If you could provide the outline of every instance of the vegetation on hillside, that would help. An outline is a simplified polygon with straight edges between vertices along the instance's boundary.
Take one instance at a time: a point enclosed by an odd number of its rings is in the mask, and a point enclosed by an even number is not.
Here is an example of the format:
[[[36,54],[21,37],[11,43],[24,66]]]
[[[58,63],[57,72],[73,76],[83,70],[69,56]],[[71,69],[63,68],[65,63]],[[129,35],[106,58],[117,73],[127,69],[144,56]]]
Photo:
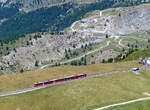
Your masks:
[[[150,57],[150,48],[148,48],[140,50],[136,49],[132,49],[130,48],[127,52],[123,54],[122,52],[120,55],[113,59],[112,58],[107,60],[108,61],[103,60],[103,63],[110,63],[114,62],[127,61],[139,60],[139,58],[146,58]]]
[[[42,36],[38,33],[34,34],[36,35],[32,34],[34,35],[18,36],[20,37],[15,40],[9,40],[11,41],[5,40],[0,40],[0,57],[8,55],[11,51],[17,52],[17,48],[21,47],[25,47],[33,45],[32,39],[35,39],[36,41],[36,39],[41,37]]]
[[[125,61],[134,60],[138,60],[140,58],[146,58],[150,57],[150,48],[145,49],[136,51],[129,55],[125,58]]]
[[[149,58],[150,56],[150,48],[146,48],[141,50],[137,49],[134,49],[130,48],[127,52],[123,54],[124,53],[122,53],[117,57],[113,59],[108,59],[107,61],[103,60],[103,63],[110,63],[115,62],[128,61],[139,60],[141,58]]]
[[[141,75],[136,75],[131,72],[125,73],[121,73],[100,77],[78,80],[71,82],[58,85],[49,87],[44,89],[38,90],[32,92],[15,95],[12,96],[0,97],[0,103],[1,109],[6,110],[10,110],[18,108],[25,110],[30,110],[32,107],[32,110],[50,110],[52,109],[57,110],[61,109],[62,110],[90,110],[101,107],[107,105],[126,101],[142,97],[145,97],[141,94],[150,90],[149,86],[150,80],[149,81],[150,76],[149,71],[140,71]],[[42,81],[50,79],[62,77],[80,73],[88,73],[88,75],[92,74],[101,73],[108,71],[121,70],[128,69],[137,66],[136,62],[119,62],[121,63],[107,64],[98,64],[80,67],[80,66],[75,67],[73,66],[63,66],[55,68],[50,68],[42,70],[31,71],[24,74],[4,75],[0,76],[0,88],[1,86],[0,92],[13,90],[28,87],[32,87],[35,81]]]
[[[134,103],[121,106],[115,107],[108,109],[106,110],[149,110],[150,108],[150,100],[146,100],[148,101],[144,101],[136,102]]]
[[[18,12],[19,12],[18,8],[16,6],[4,7],[3,8],[0,4],[0,21],[1,19],[5,19],[9,18],[14,15]]]
[[[69,26],[74,22],[77,20],[81,19],[84,14],[90,11],[96,10],[100,10],[112,7],[127,6],[139,5],[140,4],[144,2],[139,0],[134,1],[130,1],[126,0],[127,1],[121,0],[117,1],[113,0],[103,0],[98,2],[89,4],[80,5],[72,3],[68,3],[58,6],[54,6],[50,8],[42,8],[28,13],[20,12],[7,20],[0,25],[0,38],[3,39],[13,37],[15,38],[19,36],[24,34],[37,32],[50,31],[59,31],[64,29]]]

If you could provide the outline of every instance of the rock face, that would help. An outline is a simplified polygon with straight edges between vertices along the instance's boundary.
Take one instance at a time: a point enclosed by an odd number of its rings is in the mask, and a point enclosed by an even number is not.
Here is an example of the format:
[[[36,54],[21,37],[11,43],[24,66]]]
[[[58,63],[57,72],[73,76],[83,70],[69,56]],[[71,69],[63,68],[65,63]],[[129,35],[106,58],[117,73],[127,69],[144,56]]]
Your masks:
[[[147,8],[143,8],[137,9],[133,11],[125,13],[120,16],[114,18],[110,20],[107,24],[108,24],[107,26],[108,30],[119,35],[124,35],[140,31],[145,30],[150,30],[150,9],[149,7]]]
[[[113,49],[107,50],[102,52],[100,51],[91,55],[93,56],[88,58],[89,62],[90,65],[92,62],[98,63],[104,61],[102,60],[108,61],[106,60],[113,58],[111,59],[118,57],[116,56],[120,55],[120,53],[115,51]]]
[[[98,33],[92,27],[90,31],[88,30],[84,31],[84,26],[83,31],[79,30],[78,29],[76,34],[64,35],[42,35],[41,38],[33,39],[28,42],[32,43],[33,44],[27,47],[20,47],[15,50],[17,51],[11,51],[9,55],[5,56],[2,57],[0,63],[0,73],[6,73],[19,72],[22,68],[26,70],[29,70],[34,68],[36,64],[37,60],[40,66],[42,63],[51,62],[56,61],[54,60],[59,60],[65,57],[65,49],[67,50],[71,49],[72,50],[76,49],[81,48],[81,45],[83,45],[91,43],[100,43],[104,41],[106,36],[104,35],[110,33],[110,36],[113,32],[116,35],[124,35],[144,30],[150,30],[150,9],[149,7],[147,8],[138,8],[132,11],[123,13],[122,12],[120,16],[109,16],[102,21],[101,20],[100,26],[95,26],[102,34],[94,36],[89,33]],[[107,50],[102,52],[97,52],[90,61],[98,62],[103,60],[104,59],[106,60],[110,58],[113,58],[119,55],[119,53],[115,51],[111,50]]]
[[[12,51],[9,55],[5,56],[2,57],[2,62],[1,60],[0,66],[4,68],[8,68],[8,69],[5,69],[1,72],[5,73],[9,73],[17,71],[18,72],[23,68],[26,70],[34,69],[36,61],[38,61],[40,66],[41,63],[50,62],[52,62],[56,60],[59,60],[65,57],[65,50],[81,48],[81,45],[84,45],[90,43],[95,42],[98,38],[93,39],[91,36],[86,36],[86,38],[83,38],[82,34],[77,34],[75,35],[62,35],[56,36],[48,35],[44,35],[40,38],[36,39],[33,39],[29,42],[32,42],[32,45],[28,47],[21,47],[16,49],[16,51]],[[10,70],[9,68],[13,68],[16,70]],[[98,42],[102,42],[104,40],[102,40]],[[73,46],[74,44],[75,46],[75,47]],[[20,69],[17,68],[19,67]],[[7,70],[9,71],[4,71]]]

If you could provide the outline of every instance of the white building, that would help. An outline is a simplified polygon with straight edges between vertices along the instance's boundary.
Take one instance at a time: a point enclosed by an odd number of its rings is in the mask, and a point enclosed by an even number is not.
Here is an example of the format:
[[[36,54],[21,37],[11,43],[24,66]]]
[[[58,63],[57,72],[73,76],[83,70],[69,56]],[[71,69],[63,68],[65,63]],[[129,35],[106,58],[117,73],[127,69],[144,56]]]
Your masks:
[[[150,58],[140,58],[141,63],[144,65],[150,65]]]

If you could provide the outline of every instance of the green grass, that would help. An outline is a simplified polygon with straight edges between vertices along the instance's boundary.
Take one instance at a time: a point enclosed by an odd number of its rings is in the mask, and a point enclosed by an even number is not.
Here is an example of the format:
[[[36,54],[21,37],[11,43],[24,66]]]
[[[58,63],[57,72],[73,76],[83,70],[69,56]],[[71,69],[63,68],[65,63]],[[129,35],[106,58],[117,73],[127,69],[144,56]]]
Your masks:
[[[114,9],[111,8],[103,11],[103,15],[107,16],[110,15],[117,15],[119,13]]]
[[[149,110],[150,108],[150,100],[146,101],[143,101],[130,104],[116,107],[114,107],[106,110]]]
[[[131,73],[120,73],[120,74],[105,76],[103,77],[91,78],[83,80],[76,81],[55,86],[27,93],[16,95],[4,97],[0,97],[0,105],[2,110],[10,110],[18,108],[25,110],[91,110],[94,108],[100,107],[102,106],[125,101],[130,100],[141,97],[143,97],[141,92],[150,91],[149,85],[145,83],[150,83],[150,79],[149,81],[150,75],[146,77],[142,75],[137,76]],[[148,74],[148,71],[147,73],[144,74]]]
[[[92,74],[108,72],[108,71],[123,70],[124,70],[135,67],[139,67],[142,66],[138,64],[137,61],[132,61],[130,62],[121,62],[117,63],[101,64],[97,64],[85,66],[63,66],[51,68],[44,69],[31,71],[26,72],[23,74],[14,74],[10,75],[10,74],[1,75],[0,78],[0,92],[4,92],[13,90],[20,89],[24,88],[31,87],[33,86],[34,82],[47,80],[50,79],[58,78],[60,77],[67,76],[80,73],[88,73],[88,75]]]
[[[148,48],[149,49],[140,50],[133,53],[128,56],[125,60],[127,61],[128,59],[128,61],[131,60],[137,60],[142,57],[145,58],[150,57],[150,49]]]
[[[92,110],[92,109],[111,104],[116,103],[122,102],[138,98],[143,97],[142,92],[150,92],[150,76],[149,71],[142,71],[140,75],[135,75],[131,72],[127,73],[122,73],[111,75],[100,77],[85,79],[62,84],[38,90],[31,92],[15,95],[10,96],[0,97],[0,109],[5,110],[15,110],[19,108],[22,110]],[[89,74],[101,73],[105,71],[112,71],[121,69],[125,69],[137,66],[136,62],[119,62],[121,63],[103,64],[98,64],[86,66],[81,66],[77,67],[71,66],[63,66],[59,67],[33,71],[22,74],[8,75],[4,75],[0,76],[0,84],[1,92],[17,89],[25,87],[31,87],[35,81],[39,81],[56,78],[73,74],[81,73],[85,72]]]
[[[140,71],[140,75],[136,75],[131,72],[126,73],[122,73],[111,75],[75,81],[42,89],[31,92],[15,95],[3,97],[0,97],[0,110],[19,110],[17,109],[24,110],[90,110],[111,104],[123,102],[134,99],[144,97],[146,97],[141,94],[144,92],[150,92],[150,71]],[[88,73],[88,75],[92,74],[101,73],[108,71],[122,70],[131,68],[136,67],[142,67],[138,63],[138,61],[129,61],[125,62],[114,63],[104,64],[97,64],[85,66],[62,66],[58,67],[32,71],[22,74],[4,75],[0,76],[0,92],[5,92],[13,90],[25,88],[33,86],[34,82],[40,81],[67,76],[74,74],[83,73]],[[112,110],[145,110],[150,109],[149,105],[150,101],[145,101],[131,104],[114,108]],[[135,52],[127,57],[126,60],[136,60],[140,57],[150,57],[150,49],[146,49]],[[112,43],[111,46],[115,46]],[[22,44],[17,45],[23,45]]]
[[[39,34],[39,35],[42,33],[35,33],[31,34],[28,34],[24,36],[22,36],[16,40],[6,41],[0,41],[0,57],[4,56],[8,54],[12,51],[14,51],[14,49],[16,49],[20,47],[27,47],[32,45],[32,41],[30,40],[34,39],[34,36]]]

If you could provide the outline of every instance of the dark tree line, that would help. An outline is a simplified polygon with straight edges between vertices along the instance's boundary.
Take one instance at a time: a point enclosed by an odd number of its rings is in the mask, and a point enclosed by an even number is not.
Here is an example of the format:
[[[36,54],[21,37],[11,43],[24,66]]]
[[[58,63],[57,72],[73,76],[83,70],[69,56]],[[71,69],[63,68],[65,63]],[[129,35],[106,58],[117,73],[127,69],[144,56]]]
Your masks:
[[[87,65],[87,61],[86,57],[82,57],[80,60],[76,60],[71,62],[70,64],[76,66]]]
[[[101,0],[98,2],[89,4],[79,5],[72,3],[67,3],[60,6],[54,6],[50,8],[44,8],[38,9],[35,11],[34,11],[27,13],[19,12],[11,17],[5,22],[1,25],[0,26],[0,37],[1,39],[4,38],[8,40],[9,40],[13,39],[9,37],[11,37],[16,38],[24,34],[37,32],[41,32],[48,31],[56,33],[64,29],[69,26],[74,22],[77,20],[81,19],[84,14],[91,11],[96,10],[100,10],[112,7],[127,6],[140,5],[138,4],[144,3],[140,0]],[[9,14],[7,15],[2,15],[0,13],[1,18],[3,18],[3,16],[8,16],[10,14],[8,11],[6,11],[6,14]],[[18,10],[16,9],[12,10],[10,10],[14,12],[10,12],[12,13],[16,13]],[[4,8],[2,12],[3,14],[5,11],[5,10],[9,10]],[[19,4],[15,7],[19,7],[21,5]]]
[[[16,8],[14,7],[1,7],[0,5],[0,19],[4,19],[5,18],[6,19],[14,15],[18,12],[20,11]]]

